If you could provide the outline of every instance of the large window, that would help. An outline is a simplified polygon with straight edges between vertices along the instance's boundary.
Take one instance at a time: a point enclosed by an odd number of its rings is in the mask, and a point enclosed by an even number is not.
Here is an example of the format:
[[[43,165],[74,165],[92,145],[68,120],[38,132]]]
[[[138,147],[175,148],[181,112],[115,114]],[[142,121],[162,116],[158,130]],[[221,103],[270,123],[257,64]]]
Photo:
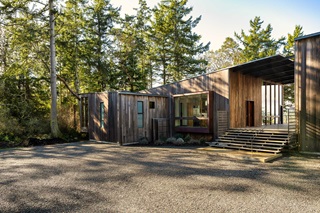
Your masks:
[[[144,127],[143,122],[144,124],[143,120],[144,122],[144,116],[143,103],[142,101],[138,101],[137,104],[137,124],[138,128],[142,128]]]
[[[210,127],[209,104],[209,92],[203,92],[199,93],[179,95],[174,95],[175,111],[175,127],[177,131],[181,131],[185,130],[191,132],[209,132]]]

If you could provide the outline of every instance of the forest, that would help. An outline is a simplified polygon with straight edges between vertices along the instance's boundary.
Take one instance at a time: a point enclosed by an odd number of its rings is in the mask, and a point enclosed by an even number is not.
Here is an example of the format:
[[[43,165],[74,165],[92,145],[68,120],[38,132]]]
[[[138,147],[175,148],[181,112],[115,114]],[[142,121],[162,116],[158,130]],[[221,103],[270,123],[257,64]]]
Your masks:
[[[28,138],[62,138],[67,141],[80,139],[78,110],[80,93],[111,91],[140,91],[154,86],[173,82],[226,67],[277,54],[282,54],[289,57],[293,56],[294,38],[303,35],[302,26],[297,25],[293,31],[280,38],[273,38],[272,33],[273,27],[269,24],[265,25],[259,16],[249,20],[250,28],[247,33],[243,30],[227,37],[219,50],[210,50],[210,44],[201,42],[201,35],[196,34],[194,29],[201,20],[201,16],[195,18],[190,15],[193,8],[187,6],[188,0],[159,0],[158,4],[151,9],[145,0],[140,0],[134,15],[123,14],[120,7],[114,7],[111,0],[0,0],[0,141],[3,147],[22,145]],[[285,87],[287,100],[293,101],[293,86]]]

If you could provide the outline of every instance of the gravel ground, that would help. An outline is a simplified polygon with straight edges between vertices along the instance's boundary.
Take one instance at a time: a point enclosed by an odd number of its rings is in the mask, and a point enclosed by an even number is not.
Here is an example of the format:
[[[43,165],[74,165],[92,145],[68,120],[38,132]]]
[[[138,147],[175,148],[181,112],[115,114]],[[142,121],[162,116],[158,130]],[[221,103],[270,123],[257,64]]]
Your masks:
[[[320,212],[320,158],[295,156],[285,157],[272,163],[264,163],[237,160],[208,153],[198,152],[193,148],[122,147],[116,145],[87,143],[79,143],[63,144],[38,147],[16,149],[0,151],[0,212],[273,212]]]

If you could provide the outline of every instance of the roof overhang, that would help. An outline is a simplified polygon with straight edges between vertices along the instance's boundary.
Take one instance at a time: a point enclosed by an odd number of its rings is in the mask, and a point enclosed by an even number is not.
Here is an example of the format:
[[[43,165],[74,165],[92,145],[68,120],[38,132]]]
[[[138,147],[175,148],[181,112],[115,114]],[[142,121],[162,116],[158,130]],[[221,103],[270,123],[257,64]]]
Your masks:
[[[268,57],[256,60],[229,68],[232,72],[239,72],[245,75],[248,75],[260,78],[267,82],[278,84],[287,84],[294,83],[294,61],[289,58],[290,57],[286,57],[279,55]]]

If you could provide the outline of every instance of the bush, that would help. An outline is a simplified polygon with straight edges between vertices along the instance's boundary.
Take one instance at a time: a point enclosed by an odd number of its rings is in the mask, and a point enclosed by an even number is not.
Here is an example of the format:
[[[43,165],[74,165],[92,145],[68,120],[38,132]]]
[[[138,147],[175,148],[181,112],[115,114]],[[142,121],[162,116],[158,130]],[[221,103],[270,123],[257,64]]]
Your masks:
[[[172,144],[176,142],[176,138],[172,137],[166,139],[166,143],[171,143]]]
[[[174,143],[173,141],[173,144],[179,146],[185,144],[185,142],[182,138],[178,138]]]

